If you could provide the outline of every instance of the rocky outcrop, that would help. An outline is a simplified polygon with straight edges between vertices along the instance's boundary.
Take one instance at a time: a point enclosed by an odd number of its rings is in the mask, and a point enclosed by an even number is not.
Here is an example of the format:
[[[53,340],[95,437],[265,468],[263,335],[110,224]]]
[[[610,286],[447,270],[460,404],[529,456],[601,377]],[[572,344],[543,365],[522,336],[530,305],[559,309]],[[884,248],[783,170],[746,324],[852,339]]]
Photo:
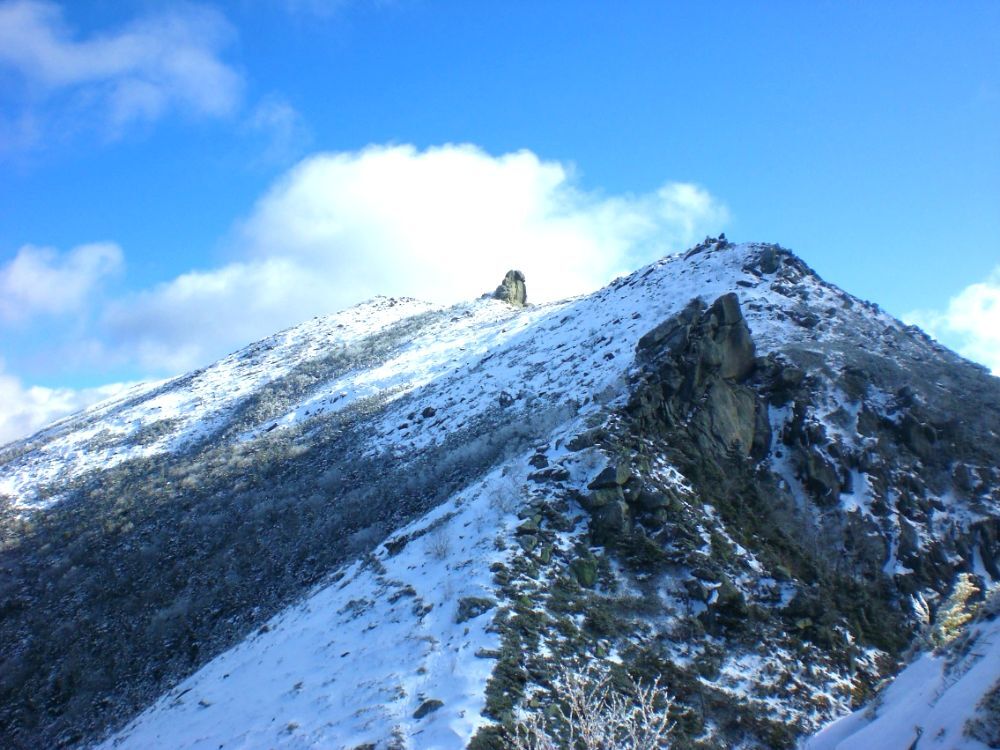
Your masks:
[[[525,276],[520,270],[509,270],[505,276],[502,282],[491,296],[514,306],[524,306],[527,300],[526,295]]]
[[[734,450],[742,455],[760,459],[767,453],[771,438],[766,405],[754,391],[742,384],[755,368],[756,348],[735,294],[730,293],[718,298],[709,308],[699,299],[694,300],[678,315],[660,324],[640,339],[637,348],[637,361],[643,364],[642,386],[636,388],[629,409],[639,419],[673,423],[690,420],[694,441],[706,453]]]

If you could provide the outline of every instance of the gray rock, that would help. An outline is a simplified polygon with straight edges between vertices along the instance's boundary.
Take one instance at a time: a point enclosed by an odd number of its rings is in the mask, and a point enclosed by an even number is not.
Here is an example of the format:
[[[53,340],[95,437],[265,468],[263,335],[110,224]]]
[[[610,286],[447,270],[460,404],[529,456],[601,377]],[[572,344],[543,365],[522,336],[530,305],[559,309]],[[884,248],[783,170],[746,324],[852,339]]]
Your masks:
[[[614,485],[611,487],[601,488],[595,490],[589,494],[581,496],[580,503],[586,510],[592,511],[607,505],[618,502],[624,502],[624,497],[621,486]]]
[[[536,548],[539,540],[537,536],[529,534],[525,534],[517,537],[518,542],[524,551],[530,552]]]
[[[627,504],[623,501],[609,503],[598,508],[592,512],[590,526],[591,536],[595,544],[601,545],[613,543],[629,533],[631,526],[631,513]]]
[[[780,266],[781,262],[781,258],[777,250],[772,247],[767,247],[761,251],[759,258],[759,268],[763,274],[772,274],[776,272]]]
[[[525,276],[521,271],[515,270],[509,270],[504,279],[494,292],[493,297],[515,306],[524,306],[527,300],[526,295]]]
[[[622,486],[626,484],[632,476],[631,468],[626,463],[620,463],[607,467],[599,473],[595,479],[588,485],[588,489],[611,489],[618,486]]]
[[[518,535],[533,534],[537,534],[539,530],[539,523],[533,518],[528,518],[521,523],[516,529],[515,533]]]

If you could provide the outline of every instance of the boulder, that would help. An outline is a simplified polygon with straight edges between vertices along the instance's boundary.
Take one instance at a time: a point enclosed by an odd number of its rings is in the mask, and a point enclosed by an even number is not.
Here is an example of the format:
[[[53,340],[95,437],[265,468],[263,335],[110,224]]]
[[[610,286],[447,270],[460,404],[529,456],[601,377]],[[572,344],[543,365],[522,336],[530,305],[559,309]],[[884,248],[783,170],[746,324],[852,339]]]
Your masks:
[[[581,495],[579,499],[581,505],[588,511],[593,511],[610,504],[618,502],[624,502],[624,495],[620,486],[614,485],[611,487],[606,487],[597,489],[590,493],[585,495]]]
[[[592,482],[587,487],[592,490],[601,489],[612,489],[616,487],[625,485],[633,475],[630,468],[626,463],[620,463],[615,465],[611,465],[602,470]]]
[[[629,533],[631,525],[631,514],[628,505],[623,500],[604,505],[594,510],[591,514],[590,530],[592,539],[595,544],[602,545],[616,542]]]
[[[526,295],[525,276],[520,270],[509,270],[502,281],[493,294],[494,298],[498,299],[514,306],[524,306],[526,303]]]
[[[781,262],[780,255],[774,247],[767,247],[762,250],[759,257],[759,267],[762,273],[767,274],[772,274],[776,272],[780,266]]]

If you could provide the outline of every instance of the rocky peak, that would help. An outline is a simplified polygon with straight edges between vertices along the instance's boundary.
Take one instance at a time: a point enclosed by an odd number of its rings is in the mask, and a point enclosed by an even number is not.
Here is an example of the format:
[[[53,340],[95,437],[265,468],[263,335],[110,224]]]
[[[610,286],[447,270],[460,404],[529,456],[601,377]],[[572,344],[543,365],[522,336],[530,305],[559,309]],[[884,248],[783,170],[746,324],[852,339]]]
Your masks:
[[[526,305],[526,295],[525,276],[520,270],[509,270],[505,276],[502,282],[497,288],[492,296],[509,304],[520,307]]]

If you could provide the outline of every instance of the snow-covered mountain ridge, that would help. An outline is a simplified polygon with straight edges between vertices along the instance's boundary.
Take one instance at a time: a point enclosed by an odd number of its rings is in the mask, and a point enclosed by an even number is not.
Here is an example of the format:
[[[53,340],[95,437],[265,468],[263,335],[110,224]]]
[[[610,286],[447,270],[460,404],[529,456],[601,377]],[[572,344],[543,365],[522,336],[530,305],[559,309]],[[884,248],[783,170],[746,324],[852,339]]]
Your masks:
[[[823,282],[793,255],[775,246],[707,241],[685,254],[665,258],[586,297],[520,309],[490,298],[445,308],[409,300],[380,299],[285,331],[188,376],[138,389],[0,451],[3,508],[2,737],[12,747],[91,741],[145,705],[150,709],[108,743],[135,747],[492,747],[517,712],[546,706],[557,665],[598,660],[641,676],[663,675],[677,698],[677,747],[783,747],[866,699],[963,570],[988,588],[997,578],[999,388],[996,379],[876,309]]]

